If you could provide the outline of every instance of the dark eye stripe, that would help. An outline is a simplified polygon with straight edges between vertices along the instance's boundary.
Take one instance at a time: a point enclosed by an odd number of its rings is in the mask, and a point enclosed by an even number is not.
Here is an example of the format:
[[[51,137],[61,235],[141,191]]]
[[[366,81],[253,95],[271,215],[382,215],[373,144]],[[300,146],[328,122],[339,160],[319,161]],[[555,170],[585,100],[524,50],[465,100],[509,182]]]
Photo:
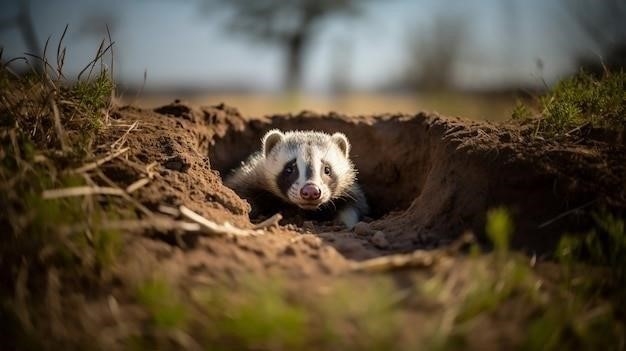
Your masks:
[[[276,179],[276,183],[281,192],[286,195],[289,189],[294,182],[298,179],[299,175],[299,171],[295,159],[293,159],[285,164],[282,171],[278,174]],[[289,168],[291,168],[291,172],[285,171]]]

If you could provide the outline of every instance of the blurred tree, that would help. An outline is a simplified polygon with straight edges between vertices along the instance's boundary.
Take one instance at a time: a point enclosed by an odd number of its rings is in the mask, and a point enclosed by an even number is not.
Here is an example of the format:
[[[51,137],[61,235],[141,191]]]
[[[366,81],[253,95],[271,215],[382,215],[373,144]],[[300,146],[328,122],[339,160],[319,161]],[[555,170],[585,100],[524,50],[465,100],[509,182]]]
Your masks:
[[[350,89],[350,68],[352,60],[352,55],[353,47],[351,41],[347,38],[343,37],[335,40],[332,44],[333,49],[331,52],[331,56],[329,61],[330,67],[330,91],[333,96],[337,97],[347,93]]]
[[[5,18],[0,18],[0,30],[6,30],[14,28],[18,29],[30,54],[40,57],[43,55],[36,33],[30,9],[30,1],[26,0],[17,0],[17,14],[11,17]],[[41,70],[43,66],[41,60],[34,60],[33,64],[33,68],[37,70]]]
[[[444,90],[452,88],[454,81],[455,69],[463,47],[465,36],[465,22],[456,16],[446,15],[440,15],[428,30],[419,32],[415,30],[409,38],[409,60],[405,74],[405,87],[414,90]],[[427,35],[420,35],[420,33],[427,33]]]
[[[596,74],[602,74],[605,68],[611,71],[617,71],[626,67],[626,0],[604,0],[600,1],[590,0],[563,0],[566,11],[575,24],[597,48],[598,52],[593,55],[586,53],[576,53],[579,66],[589,72]]]
[[[202,0],[203,5],[209,10],[228,10],[228,28],[241,33],[254,39],[274,43],[281,47],[285,55],[285,89],[289,92],[297,92],[301,87],[304,60],[307,48],[317,31],[321,22],[335,15],[354,15],[361,12],[364,0]]]

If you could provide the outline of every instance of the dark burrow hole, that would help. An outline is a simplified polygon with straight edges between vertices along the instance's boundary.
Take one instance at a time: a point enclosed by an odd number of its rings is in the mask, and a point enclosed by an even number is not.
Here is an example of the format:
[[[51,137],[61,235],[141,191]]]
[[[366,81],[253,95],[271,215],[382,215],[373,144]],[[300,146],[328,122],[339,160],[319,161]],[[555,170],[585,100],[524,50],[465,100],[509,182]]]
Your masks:
[[[279,116],[263,120],[252,120],[241,128],[229,127],[223,135],[214,137],[209,153],[212,168],[219,171],[224,178],[253,152],[260,150],[262,137],[268,130],[277,128],[283,131],[302,130],[324,131],[328,133],[341,132],[347,136],[351,144],[350,156],[358,171],[358,181],[366,194],[371,211],[368,217],[377,219],[393,211],[405,210],[421,192],[431,167],[429,138],[425,126],[416,121],[404,121],[392,118],[374,123],[370,120],[348,119],[300,115],[295,117]]]
[[[276,116],[245,121],[238,119],[216,124],[216,133],[210,141],[209,152],[211,167],[225,176],[251,154],[260,149],[261,138],[269,129],[276,128],[283,130],[310,130],[345,133],[352,145],[351,157],[359,172],[358,179],[365,192],[371,209],[371,229],[383,232],[389,240],[388,251],[408,251],[418,248],[435,247],[452,241],[469,230],[484,242],[486,213],[489,209],[502,206],[509,210],[515,224],[512,246],[535,252],[552,252],[559,238],[558,232],[583,228],[588,220],[569,217],[558,221],[559,230],[542,224],[574,207],[593,200],[594,194],[576,188],[551,167],[544,167],[531,157],[518,154],[513,147],[503,147],[477,128],[456,120],[423,113],[412,116],[385,116],[349,118],[334,114],[324,115],[302,113],[295,116]]]

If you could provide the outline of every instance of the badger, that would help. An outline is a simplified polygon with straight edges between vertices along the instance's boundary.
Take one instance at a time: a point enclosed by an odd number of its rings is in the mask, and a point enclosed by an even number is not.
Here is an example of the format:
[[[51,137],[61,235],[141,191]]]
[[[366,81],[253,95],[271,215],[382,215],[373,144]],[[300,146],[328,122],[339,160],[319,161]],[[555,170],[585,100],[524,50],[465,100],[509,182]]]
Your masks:
[[[356,169],[349,158],[350,144],[346,136],[341,133],[328,134],[314,131],[293,131],[283,132],[275,128],[266,133],[262,139],[262,149],[253,154],[225,179],[225,184],[250,203],[252,208],[251,217],[262,215],[269,215],[279,212],[290,214],[297,213],[307,220],[332,221],[342,223],[350,229],[369,211],[364,193],[356,181]]]

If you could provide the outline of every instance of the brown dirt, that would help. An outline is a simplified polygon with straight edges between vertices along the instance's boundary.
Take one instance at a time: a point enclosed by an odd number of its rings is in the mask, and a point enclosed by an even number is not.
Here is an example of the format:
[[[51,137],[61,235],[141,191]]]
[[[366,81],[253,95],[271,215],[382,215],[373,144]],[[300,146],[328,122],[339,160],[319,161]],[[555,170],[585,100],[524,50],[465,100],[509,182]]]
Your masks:
[[[513,211],[516,228],[513,246],[537,253],[549,253],[558,238],[556,233],[585,231],[590,225],[588,211],[570,211],[582,206],[584,210],[606,206],[618,211],[626,208],[624,189],[626,154],[623,146],[610,147],[600,142],[549,142],[538,140],[523,126],[503,126],[442,117],[434,114],[361,116],[321,115],[307,112],[250,119],[243,118],[235,109],[222,105],[195,109],[176,102],[152,111],[127,106],[113,112],[113,118],[139,123],[139,130],[130,133],[128,143],[132,150],[128,160],[144,164],[157,162],[158,176],[132,196],[154,212],[161,205],[184,205],[216,223],[227,221],[241,228],[250,228],[249,205],[221,183],[220,177],[258,148],[262,134],[270,128],[342,131],[352,142],[352,156],[359,171],[359,177],[373,210],[372,218],[352,232],[312,222],[300,227],[291,225],[274,228],[267,235],[242,238],[208,237],[196,235],[151,232],[127,237],[125,248],[114,274],[119,287],[135,286],[141,278],[157,271],[189,289],[195,284],[215,284],[232,280],[241,274],[270,275],[277,273],[292,280],[297,288],[319,286],[319,282],[347,269],[351,261],[445,245],[469,230],[482,239],[486,210],[496,206],[505,206]],[[104,166],[104,173],[121,185],[131,184],[140,175],[131,167],[112,163]],[[112,295],[121,297],[121,306],[133,306],[132,298],[114,291]],[[103,142],[115,140],[123,131],[110,131],[103,136]],[[103,315],[92,322],[101,326],[112,322]],[[121,308],[122,313],[143,315],[134,308]],[[118,330],[110,334],[118,338],[124,335]],[[117,340],[107,340],[114,346]]]
[[[117,111],[117,118],[139,122],[141,130],[131,134],[128,144],[137,153],[133,156],[144,163],[159,162],[160,168],[158,180],[141,189],[137,198],[153,211],[161,204],[184,205],[215,221],[228,221],[240,227],[249,227],[249,205],[221,183],[220,174],[226,174],[259,147],[261,136],[270,128],[334,131],[345,132],[352,144],[351,154],[359,172],[359,180],[366,192],[372,211],[369,227],[360,234],[314,223],[306,223],[305,228],[283,227],[276,231],[288,241],[305,230],[314,234],[303,236],[313,242],[319,237],[350,259],[362,259],[386,254],[440,246],[456,238],[465,231],[471,231],[482,238],[486,209],[504,205],[512,211],[516,226],[515,247],[541,253],[551,252],[558,237],[555,233],[585,231],[590,224],[586,209],[608,206],[618,210],[625,207],[624,182],[626,165],[623,147],[600,143],[548,142],[531,137],[533,131],[520,126],[504,126],[444,117],[433,114],[364,116],[350,117],[335,114],[319,115],[307,112],[250,119],[243,118],[235,109],[225,106],[194,108],[176,102],[150,111],[127,107]],[[256,257],[274,257],[282,242],[276,236],[270,240],[253,238]],[[104,172],[124,186],[137,178],[114,167]],[[383,250],[369,242],[375,231],[382,231],[389,243]]]

